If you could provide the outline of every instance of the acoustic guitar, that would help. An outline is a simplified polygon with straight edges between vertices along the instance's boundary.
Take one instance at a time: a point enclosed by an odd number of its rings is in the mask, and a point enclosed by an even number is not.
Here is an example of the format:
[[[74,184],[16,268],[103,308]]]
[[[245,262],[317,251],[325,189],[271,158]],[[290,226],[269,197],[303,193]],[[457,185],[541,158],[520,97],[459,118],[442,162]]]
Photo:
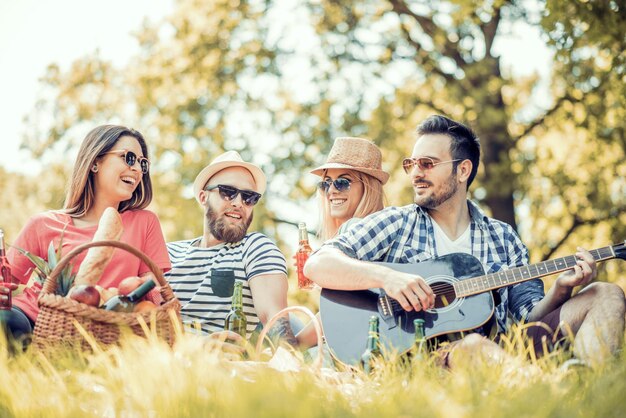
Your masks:
[[[452,333],[474,330],[488,322],[494,312],[493,290],[564,271],[575,267],[577,259],[573,255],[485,275],[483,266],[477,258],[464,253],[454,253],[415,264],[376,263],[396,270],[422,276],[435,294],[435,308],[425,311],[405,311],[396,300],[386,295],[383,289],[349,291],[322,289],[320,300],[320,312],[325,338],[335,359],[347,365],[357,365],[365,347],[368,331],[369,318],[374,314],[380,317],[379,336],[384,349],[401,353],[408,351],[414,343],[414,319],[421,318],[425,320],[425,331],[427,339]],[[626,259],[626,242],[593,250],[591,254],[597,262],[615,258]]]

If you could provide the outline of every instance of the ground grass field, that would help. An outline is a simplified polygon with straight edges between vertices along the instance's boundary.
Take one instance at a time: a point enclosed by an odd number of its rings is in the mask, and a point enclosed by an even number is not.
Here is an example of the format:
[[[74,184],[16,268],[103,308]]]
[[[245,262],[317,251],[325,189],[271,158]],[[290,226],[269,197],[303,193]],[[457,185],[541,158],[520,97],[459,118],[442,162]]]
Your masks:
[[[264,417],[561,417],[622,417],[626,408],[626,355],[621,355],[596,369],[578,366],[565,368],[561,365],[568,353],[560,352],[539,360],[528,360],[523,344],[510,344],[505,348],[515,358],[502,364],[487,364],[468,359],[452,372],[435,365],[432,358],[408,363],[397,358],[380,364],[370,376],[361,372],[328,368],[316,369],[302,361],[299,371],[279,371],[264,363],[232,361],[194,336],[182,336],[174,349],[157,340],[126,336],[119,346],[88,353],[79,349],[69,348],[43,353],[32,348],[22,354],[8,356],[6,347],[0,347],[0,417]]]

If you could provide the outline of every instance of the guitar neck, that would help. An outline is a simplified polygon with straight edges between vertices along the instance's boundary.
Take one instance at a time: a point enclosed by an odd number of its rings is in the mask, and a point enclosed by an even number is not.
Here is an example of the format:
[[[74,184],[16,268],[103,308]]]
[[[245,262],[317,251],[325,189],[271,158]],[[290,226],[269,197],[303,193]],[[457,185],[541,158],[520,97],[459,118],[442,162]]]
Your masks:
[[[457,297],[465,297],[504,287],[568,270],[576,266],[577,258],[573,255],[568,256],[534,264],[501,271],[456,282],[454,286]],[[596,262],[603,261],[615,258],[616,256],[612,246],[609,246],[589,251]]]

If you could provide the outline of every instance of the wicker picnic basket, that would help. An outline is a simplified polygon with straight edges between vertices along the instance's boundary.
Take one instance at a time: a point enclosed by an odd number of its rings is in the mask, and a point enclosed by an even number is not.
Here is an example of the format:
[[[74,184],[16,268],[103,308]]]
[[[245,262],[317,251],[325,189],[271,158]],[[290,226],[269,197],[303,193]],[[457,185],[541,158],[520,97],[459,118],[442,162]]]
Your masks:
[[[159,267],[142,252],[125,243],[116,241],[97,241],[83,244],[77,247],[64,256],[45,281],[38,300],[39,312],[34,331],[33,344],[41,349],[60,343],[73,343],[80,342],[83,348],[89,349],[90,345],[83,335],[84,330],[99,343],[106,345],[117,343],[124,328],[129,328],[135,335],[146,336],[146,331],[153,332],[172,346],[177,334],[181,331],[180,305]],[[101,309],[78,302],[72,299],[55,294],[57,286],[57,279],[64,267],[78,254],[90,248],[100,246],[112,246],[129,252],[143,261],[154,274],[161,289],[161,294],[165,302],[154,310],[137,313],[123,313]]]

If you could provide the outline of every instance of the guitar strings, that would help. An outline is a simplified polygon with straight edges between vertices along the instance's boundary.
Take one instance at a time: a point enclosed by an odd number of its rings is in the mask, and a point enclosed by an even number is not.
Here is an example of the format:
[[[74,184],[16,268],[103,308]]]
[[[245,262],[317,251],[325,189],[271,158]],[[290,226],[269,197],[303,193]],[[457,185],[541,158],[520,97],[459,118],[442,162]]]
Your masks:
[[[453,292],[445,292],[447,293],[443,293],[436,295],[441,298],[442,297],[446,298],[449,301],[448,306],[453,301],[456,299],[456,294]],[[391,305],[395,307],[401,306],[400,302],[393,298],[389,297]]]
[[[439,291],[451,289],[453,290],[455,288],[451,285],[444,284],[442,285],[435,285],[431,286],[431,289],[434,291]]]
[[[509,284],[514,284],[517,279],[514,274],[519,273],[522,279],[525,279],[524,275],[529,273],[528,279],[535,277],[541,277],[541,275],[535,276],[532,275],[530,268],[534,268],[539,273],[538,267],[541,267],[547,271],[542,275],[553,274],[571,268],[570,264],[573,263],[572,265],[576,263],[576,256],[570,255],[558,259],[550,260],[530,265],[518,267],[496,273],[488,274],[467,279],[470,280],[488,281],[492,279],[501,281],[496,287],[505,287],[508,284],[502,282],[501,274],[503,273],[507,279],[512,277],[514,281]],[[453,284],[447,283],[436,284],[431,287],[436,297],[449,297],[452,301],[458,297],[454,285],[464,281],[458,281]],[[605,247],[589,251],[596,260],[601,260],[604,258],[612,258],[611,247]],[[392,305],[399,305],[399,301],[390,297]],[[557,267],[557,263],[564,263],[566,268],[564,269]],[[553,263],[554,267],[550,267],[549,262]],[[553,272],[551,268],[556,268]]]
[[[453,285],[451,284],[444,283],[444,284],[437,285],[437,284],[430,286],[430,287],[433,291],[436,294],[440,294],[440,292],[444,292],[445,291],[447,293],[441,293],[444,294],[449,295],[450,293],[448,292],[452,292],[452,294],[456,295],[456,292]],[[461,282],[456,282],[459,283]]]

